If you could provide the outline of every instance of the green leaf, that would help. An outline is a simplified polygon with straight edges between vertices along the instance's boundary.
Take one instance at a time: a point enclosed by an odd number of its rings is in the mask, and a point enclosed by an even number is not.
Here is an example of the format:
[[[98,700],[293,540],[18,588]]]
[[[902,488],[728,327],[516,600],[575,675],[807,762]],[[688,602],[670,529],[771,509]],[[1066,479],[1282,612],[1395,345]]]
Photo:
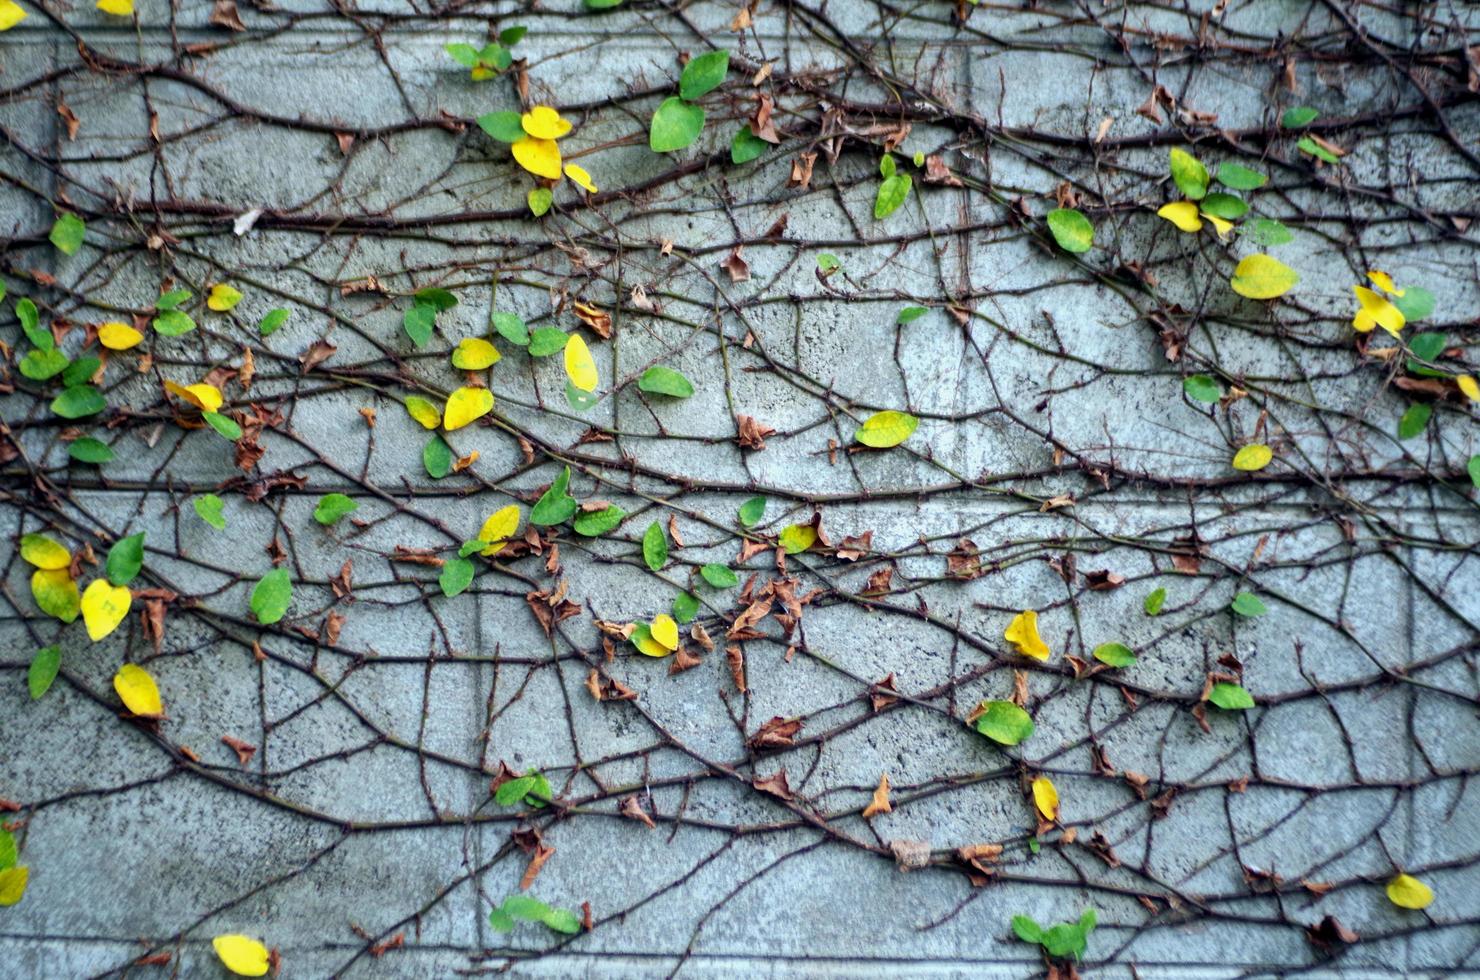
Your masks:
[[[1426,403],[1414,403],[1405,411],[1400,420],[1398,428],[1398,437],[1402,440],[1411,439],[1421,434],[1427,425],[1432,414],[1432,407]]]
[[[224,503],[220,497],[214,494],[208,493],[194,498],[193,505],[195,511],[200,519],[218,531],[226,528],[226,522],[224,516]]]
[[[536,784],[535,778],[532,774],[518,777],[503,782],[495,792],[495,801],[498,805],[505,806],[521,805],[528,794],[534,789]]]
[[[1268,176],[1236,164],[1225,162],[1219,166],[1216,177],[1217,181],[1224,186],[1234,190],[1247,191],[1260,188],[1268,182]]]
[[[156,300],[155,309],[160,311],[177,309],[180,304],[190,299],[193,294],[189,289],[179,288],[164,293]]]
[[[880,158],[880,174],[882,178],[887,179],[894,176],[897,171],[897,166],[892,154],[886,153]]]
[[[508,896],[503,904],[504,910],[516,918],[534,922],[542,922],[550,911],[549,906],[529,896],[519,895]]]
[[[599,392],[584,390],[575,386],[571,380],[567,379],[565,385],[565,393],[569,407],[578,412],[586,412],[600,400]]]
[[[654,572],[659,572],[667,562],[669,555],[669,548],[666,534],[659,521],[653,521],[647,529],[642,540],[642,551],[646,565]]]
[[[737,515],[739,523],[746,528],[755,527],[763,517],[766,507],[766,499],[762,496],[756,496],[747,500],[738,510]]]
[[[1053,926],[1043,934],[1042,946],[1051,957],[1080,959],[1085,950],[1087,939],[1085,932],[1077,924],[1061,923]]]
[[[73,441],[68,447],[69,456],[79,462],[99,465],[112,461],[114,457],[112,449],[105,443],[95,438],[89,437],[84,437]]]
[[[512,64],[512,54],[496,42],[490,42],[481,49],[477,55],[479,67],[487,68],[491,67],[499,71],[507,70]]]
[[[1093,227],[1087,217],[1077,210],[1073,209],[1057,208],[1047,215],[1047,224],[1056,242],[1066,251],[1077,254],[1086,252],[1093,246]]]
[[[275,568],[262,577],[253,590],[250,600],[250,609],[260,624],[271,625],[280,621],[286,613],[292,599],[292,583],[286,568]]]
[[[1143,603],[1144,612],[1149,616],[1157,616],[1162,609],[1168,593],[1164,587],[1160,587],[1147,595]]]
[[[1043,929],[1031,918],[1024,915],[1016,915],[1011,918],[1011,926],[1015,935],[1024,942],[1036,945],[1041,943],[1043,935]]]
[[[63,373],[62,380],[65,387],[72,387],[86,383],[97,373],[101,366],[101,362],[99,358],[91,356],[83,356],[72,362]]]
[[[984,702],[985,709],[978,718],[975,725],[977,731],[993,741],[1009,746],[1017,745],[1031,736],[1035,729],[1034,722],[1025,710],[1011,701],[992,700]]]
[[[474,575],[475,567],[472,561],[464,557],[458,557],[447,560],[443,565],[439,579],[439,585],[445,597],[453,597],[465,591],[471,583]]]
[[[1401,297],[1391,297],[1391,300],[1409,322],[1421,320],[1432,314],[1435,306],[1435,297],[1430,291],[1421,287],[1408,286]]]
[[[626,516],[626,512],[616,505],[610,505],[602,510],[593,512],[580,512],[573,522],[573,527],[577,534],[588,537],[596,537],[607,533],[616,528]]]
[[[1278,221],[1267,218],[1259,218],[1250,224],[1242,227],[1241,231],[1257,244],[1266,247],[1287,244],[1292,241],[1294,237],[1287,227]]]
[[[697,597],[687,592],[681,592],[674,600],[672,607],[674,619],[681,624],[686,624],[692,621],[697,615],[699,608],[699,601]]]
[[[38,650],[31,662],[26,676],[30,695],[33,700],[38,700],[49,690],[58,674],[61,662],[61,651],[59,646],[51,645]],[[4,838],[9,836],[8,832],[0,831],[5,836],[0,838],[0,870],[14,863],[15,858],[13,840],[11,844],[10,859],[8,865],[4,852]]]
[[[1206,167],[1192,155],[1181,149],[1173,147],[1170,151],[1170,171],[1175,184],[1187,199],[1199,201],[1207,194],[1210,179]]]
[[[1307,154],[1330,164],[1340,164],[1340,158],[1319,144],[1309,137],[1302,137],[1297,143],[1297,148]]]
[[[917,430],[919,419],[907,413],[891,410],[884,410],[871,415],[855,433],[855,439],[858,443],[873,448],[890,448],[900,445]]]
[[[15,866],[18,859],[18,849],[13,836],[10,831],[0,827],[0,871],[7,870]]]
[[[693,102],[722,84],[726,78],[729,62],[729,51],[721,49],[709,52],[690,59],[682,72],[679,87],[680,97],[686,101]]]
[[[22,298],[15,303],[15,312],[28,339],[36,348],[49,351],[55,348],[55,339],[50,331],[41,328],[39,320],[39,312],[33,301],[28,298]]]
[[[525,25],[515,25],[501,31],[498,36],[499,43],[512,48],[527,35],[528,29]]]
[[[514,313],[496,311],[490,314],[491,324],[500,336],[512,343],[519,346],[528,347],[531,342],[530,333],[522,317]]]
[[[1248,204],[1240,198],[1234,195],[1221,192],[1214,192],[1206,195],[1199,206],[1202,212],[1231,221],[1237,220],[1247,213],[1249,209]]]
[[[754,135],[749,124],[745,124],[733,137],[731,145],[731,159],[733,164],[740,165],[751,161],[763,155],[770,146],[767,142]]]
[[[152,321],[152,326],[155,332],[162,336],[172,337],[179,336],[194,330],[196,326],[195,321],[187,314],[181,311],[173,309],[162,309]]]
[[[403,327],[406,333],[417,347],[425,345],[430,338],[434,327],[437,310],[432,304],[417,302],[403,314]]]
[[[105,561],[105,572],[108,579],[114,586],[127,586],[139,573],[143,565],[145,532],[139,532],[119,540],[110,548]]]
[[[613,9],[620,6],[625,0],[584,0],[585,6],[591,10],[602,10]]]
[[[1266,606],[1257,596],[1247,592],[1240,592],[1234,598],[1230,605],[1231,609],[1239,615],[1250,618],[1261,616],[1267,612]]]
[[[104,398],[97,388],[90,385],[82,385],[66,389],[53,400],[50,407],[55,414],[65,419],[76,419],[99,413],[107,407]]]
[[[1214,379],[1207,375],[1197,374],[1185,378],[1183,383],[1184,393],[1193,400],[1208,404],[1215,403],[1222,397],[1222,389]]]
[[[700,572],[703,578],[712,586],[720,589],[732,587],[738,584],[738,576],[726,565],[711,563],[702,566]]]
[[[1409,359],[1405,366],[1409,372],[1420,375],[1444,377],[1448,376],[1447,372],[1435,370],[1417,362],[1420,361],[1434,363],[1442,356],[1448,341],[1447,335],[1443,333],[1428,332],[1416,335],[1409,343],[1409,347],[1414,357]]]
[[[413,295],[416,303],[430,305],[438,312],[442,312],[458,306],[458,301],[454,294],[447,290],[439,287],[429,287],[415,291]]]
[[[1039,854],[1041,849],[1041,844],[1036,836],[1028,838],[1028,847],[1031,853],[1035,855]]]
[[[243,434],[239,424],[229,417],[217,412],[203,412],[202,417],[218,434],[230,441],[237,441]]]
[[[831,273],[841,269],[841,262],[836,256],[830,253],[819,253],[817,257],[817,263],[818,269],[824,273]]]
[[[577,511],[577,502],[567,492],[571,469],[567,466],[535,504],[530,513],[530,523],[545,526],[552,526],[560,524],[569,519]]]
[[[907,200],[912,188],[912,177],[906,173],[895,173],[883,180],[878,189],[874,209],[875,220],[882,220],[896,211]]]
[[[1282,115],[1282,127],[1289,129],[1294,129],[1304,127],[1316,119],[1319,115],[1319,111],[1311,107],[1305,106],[1291,107]]]
[[[553,203],[553,191],[546,187],[536,187],[527,192],[527,204],[532,214],[536,217],[541,217],[548,212]]]
[[[500,908],[495,908],[490,911],[489,918],[489,924],[496,931],[502,933],[512,932],[516,925],[515,920]]]
[[[582,928],[581,919],[571,910],[563,908],[551,908],[541,920],[545,926],[554,931],[564,934],[578,934]]]
[[[1228,682],[1217,682],[1212,685],[1208,698],[1215,705],[1226,710],[1243,710],[1255,707],[1256,702],[1250,693],[1239,684]]]
[[[66,370],[70,363],[68,358],[59,350],[37,348],[30,351],[20,360],[18,367],[21,374],[30,380],[43,382]]]
[[[705,113],[701,107],[687,103],[677,96],[671,96],[662,102],[651,119],[649,142],[652,152],[663,153],[671,152],[687,147],[697,139],[704,125]]]
[[[528,349],[530,355],[534,357],[544,357],[562,352],[569,338],[567,334],[557,328],[547,327],[535,329],[531,334]]]
[[[1124,667],[1132,665],[1137,662],[1137,656],[1129,647],[1117,642],[1108,642],[1095,647],[1093,655],[1096,659],[1112,667]]]
[[[453,60],[467,68],[475,68],[478,63],[478,50],[471,45],[464,43],[447,43],[444,49]]]
[[[345,516],[357,510],[359,505],[354,499],[342,493],[332,492],[321,497],[313,513],[314,519],[322,525],[332,526]]]
[[[475,539],[465,542],[459,547],[458,556],[462,558],[466,558],[480,552],[488,546],[488,542],[483,541],[479,539]]]
[[[1467,465],[1467,472],[1471,480],[1473,486],[1480,488],[1480,454],[1470,456]]]
[[[694,394],[694,388],[688,379],[679,371],[662,366],[656,365],[647,369],[638,381],[638,388],[645,392],[670,396],[677,398],[686,398]]]
[[[73,213],[65,212],[56,218],[49,235],[50,242],[60,251],[68,256],[74,255],[82,245],[86,230],[85,223]]]
[[[454,455],[450,447],[440,435],[434,434],[424,448],[422,455],[422,460],[426,471],[431,478],[438,479],[446,477],[450,472],[455,459]]]
[[[901,325],[910,323],[924,315],[928,312],[928,308],[920,306],[907,307],[899,312],[896,323]]]
[[[290,316],[290,311],[285,308],[275,308],[267,313],[259,323],[259,332],[261,336],[269,336],[284,324]]]

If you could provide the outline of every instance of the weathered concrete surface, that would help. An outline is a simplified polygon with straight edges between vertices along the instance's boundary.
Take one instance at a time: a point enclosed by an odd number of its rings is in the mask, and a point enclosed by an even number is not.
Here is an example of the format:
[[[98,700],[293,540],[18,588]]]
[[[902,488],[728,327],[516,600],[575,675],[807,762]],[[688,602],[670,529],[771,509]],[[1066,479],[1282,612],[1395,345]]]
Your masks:
[[[1341,10],[1384,52],[1410,51],[1459,142],[1475,149],[1480,113],[1458,66],[1480,30],[1474,7],[1438,3],[1424,31],[1391,11],[1289,2],[1234,5],[1200,28],[1207,4],[1068,12],[979,8],[958,28],[949,8],[757,6],[752,31],[730,31],[735,5],[527,14],[484,4],[433,17],[393,3],[241,9],[245,34],[211,25],[207,4],[176,11],[141,0],[138,31],[86,7],[39,9],[0,40],[4,341],[28,350],[11,309],[21,295],[77,325],[147,313],[167,277],[196,291],[227,280],[246,295],[229,316],[199,312],[201,330],[111,357],[104,376],[112,424],[78,423],[117,454],[101,471],[70,462],[49,387],[18,376],[0,408],[21,453],[4,463],[3,541],[42,531],[77,549],[147,530],[145,585],[177,592],[157,649],[136,617],[99,644],[37,613],[20,559],[7,562],[0,652],[0,799],[13,801],[29,891],[0,915],[0,961],[11,976],[219,975],[209,938],[244,931],[281,951],[283,976],[440,976],[507,967],[516,976],[1028,976],[1045,967],[1007,925],[1020,912],[1047,924],[1098,910],[1085,968],[1092,976],[1455,975],[1475,968],[1480,939],[1480,732],[1475,725],[1480,523],[1463,464],[1480,449],[1471,405],[1449,397],[1419,439],[1392,437],[1411,396],[1391,382],[1402,366],[1353,349],[1351,287],[1371,267],[1435,291],[1452,374],[1477,364],[1475,166],[1447,140],[1411,83],[1366,48],[1347,58]],[[773,550],[740,563],[736,507],[758,492],[770,501],[755,541],[820,512],[831,543],[872,531],[871,553],[850,561],[825,548],[787,559],[799,595],[821,589],[789,635],[773,618],[744,646],[747,693],[738,691],[721,646],[681,674],[618,643],[608,659],[594,621],[647,621],[692,589],[716,639],[744,606],[696,576],[709,561],[775,578]],[[574,300],[620,310],[614,339],[591,341],[604,397],[584,414],[567,408],[561,365],[499,342],[496,419],[447,437],[470,469],[433,482],[419,461],[428,436],[399,403],[463,383],[445,356],[498,309],[575,332]],[[1272,174],[1255,210],[1290,224],[1300,289],[1278,305],[1239,300],[1225,280],[1247,244],[1180,236],[1151,212],[1176,195],[1164,173],[1171,144]],[[580,125],[563,143],[613,196],[584,208],[567,180],[542,223],[522,212],[531,180],[474,127],[444,125],[518,103],[510,78],[473,84],[442,45],[484,37],[523,22],[531,99],[563,107]],[[504,503],[528,504],[570,462],[575,497],[615,501],[631,516],[602,540],[561,532],[557,573],[540,554],[487,565],[464,595],[443,598],[433,568],[394,560],[398,546],[450,553]],[[159,385],[241,365],[250,348],[258,371],[250,389],[225,384],[231,405],[282,411],[250,472],[211,431],[178,426]],[[705,37],[736,54],[700,145],[668,158],[647,150],[645,121]],[[596,928],[568,940],[528,923],[506,937],[489,929],[488,910],[519,889],[530,826],[555,848],[529,893],[592,915]],[[884,223],[872,218],[880,139],[907,114],[913,124],[896,158],[939,153],[968,187],[926,184]],[[1350,151],[1341,168],[1314,169],[1272,122],[1296,103],[1353,123],[1321,132]],[[1005,753],[962,723],[980,699],[1012,697],[1020,676],[1037,733]],[[1079,262],[1050,246],[1039,221],[1066,180],[1095,219],[1097,247]],[[785,144],[741,168],[725,152],[758,90],[776,95]],[[122,718],[109,679],[128,660],[157,677],[169,718],[154,728]],[[496,806],[488,788],[501,763],[550,775],[561,813]],[[296,585],[289,619],[259,628],[247,598],[277,548]],[[902,449],[848,454],[859,420],[888,407],[922,418]],[[435,284],[460,297],[419,351],[400,329],[411,291]],[[793,158],[818,149],[824,97],[859,139],[817,159],[811,189],[788,186]],[[1233,663],[1259,707],[1194,716],[1207,676]],[[1042,665],[1011,656],[1001,633],[1020,609],[1037,609],[1054,658]],[[1112,639],[1140,653],[1135,666],[1078,680],[1069,661]],[[1425,913],[1394,908],[1381,887],[1400,868],[1421,876],[1439,896]],[[88,244],[68,259],[45,243],[55,206],[88,215]],[[547,636],[525,596],[561,582],[581,609]],[[687,374],[697,393],[681,402],[642,394],[635,379],[657,361]],[[1038,832],[1024,779],[1048,773],[1062,798],[1062,827]],[[642,565],[643,530],[673,517],[683,541],[660,574]],[[993,881],[974,888],[952,851],[988,841],[1006,846]],[[1182,396],[1183,377],[1202,371],[1249,394],[1213,410]],[[796,748],[757,754],[746,741],[772,716],[805,720]],[[61,644],[63,675],[39,702],[25,692],[32,652]],[[1330,914],[1362,938],[1332,958],[1304,932]],[[1278,457],[1258,480],[1228,469],[1237,446],[1264,440]],[[354,495],[359,511],[330,530],[310,515],[327,491]],[[896,840],[928,841],[935,866],[903,874],[888,853]],[[951,579],[945,557],[964,537],[980,548],[983,576]],[[190,498],[211,491],[226,499],[227,532],[198,521]],[[593,670],[640,693],[635,702],[593,700],[585,686]],[[760,452],[736,447],[737,413],[777,429]],[[1192,115],[1136,113],[1159,83]],[[893,813],[860,818],[883,772],[893,785]],[[795,799],[785,804],[751,785],[785,768]],[[1227,610],[1237,592],[1257,592],[1269,611],[1249,620]],[[888,675],[910,700],[878,711],[868,698]],[[738,282],[718,265],[742,241],[750,278]],[[280,305],[294,316],[267,339],[255,325]],[[300,359],[321,338],[337,350],[306,374]],[[252,482],[287,472],[305,480],[257,495]],[[889,595],[861,595],[881,568],[894,569]],[[1123,575],[1119,590],[1092,590],[1084,572]],[[1130,260],[1155,276],[1150,289],[1117,271]],[[231,219],[255,207],[267,213],[241,237]],[[844,272],[820,279],[817,254],[836,254]],[[1230,48],[1193,55],[1200,29]],[[1154,588],[1168,590],[1160,616],[1142,611]],[[630,797],[657,827],[618,815]],[[257,746],[243,766],[222,736]],[[322,633],[329,613],[345,616],[336,644]],[[352,596],[331,586],[352,560]],[[344,288],[374,275],[385,293]],[[129,967],[166,950],[168,967]],[[69,139],[57,103],[80,120]]]

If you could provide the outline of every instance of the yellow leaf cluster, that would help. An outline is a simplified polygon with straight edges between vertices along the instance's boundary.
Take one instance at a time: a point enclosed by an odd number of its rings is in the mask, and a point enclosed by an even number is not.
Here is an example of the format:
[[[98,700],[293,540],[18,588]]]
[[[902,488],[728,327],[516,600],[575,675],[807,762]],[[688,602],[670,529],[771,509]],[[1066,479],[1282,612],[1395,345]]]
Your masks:
[[[1359,308],[1353,319],[1353,328],[1360,332],[1367,333],[1379,326],[1396,338],[1406,324],[1406,318],[1400,309],[1384,295],[1367,287],[1355,284],[1353,291],[1359,303]],[[1389,275],[1384,272],[1373,270],[1368,272],[1368,279],[1384,293],[1402,298],[1406,291],[1397,288]]]
[[[562,169],[562,155],[557,141],[571,132],[574,125],[551,106],[536,105],[520,117],[521,126],[526,135],[512,144],[511,150],[516,162],[529,173],[553,182],[559,182],[563,174],[589,193],[595,193],[597,189],[588,172],[577,164],[565,164]]]

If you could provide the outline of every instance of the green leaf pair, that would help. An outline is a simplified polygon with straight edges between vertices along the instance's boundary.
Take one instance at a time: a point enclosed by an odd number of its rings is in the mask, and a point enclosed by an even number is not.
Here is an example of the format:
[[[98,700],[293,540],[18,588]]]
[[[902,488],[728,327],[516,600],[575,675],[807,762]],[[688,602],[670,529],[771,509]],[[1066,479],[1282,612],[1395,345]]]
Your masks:
[[[680,79],[678,95],[667,98],[659,106],[651,120],[649,145],[653,152],[666,153],[685,148],[697,139],[706,120],[703,108],[693,103],[722,84],[728,72],[729,51],[717,50],[692,58],[685,67]],[[732,160],[735,155],[735,148],[732,144]]]
[[[1094,909],[1087,909],[1077,922],[1057,924],[1045,929],[1030,917],[1023,915],[1014,916],[1011,921],[1012,931],[1023,942],[1042,946],[1048,956],[1060,959],[1080,960],[1086,951],[1088,937],[1097,925],[1097,915]]]

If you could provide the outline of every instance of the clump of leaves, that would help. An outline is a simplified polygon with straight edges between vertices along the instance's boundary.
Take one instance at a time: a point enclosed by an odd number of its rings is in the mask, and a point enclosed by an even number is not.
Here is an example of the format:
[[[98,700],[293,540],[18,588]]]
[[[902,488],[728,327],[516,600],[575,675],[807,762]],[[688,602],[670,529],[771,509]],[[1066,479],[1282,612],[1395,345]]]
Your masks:
[[[527,34],[527,27],[515,26],[501,31],[497,40],[478,47],[463,43],[450,43],[444,48],[454,61],[470,69],[470,76],[473,81],[482,81],[496,76],[511,67],[513,59],[510,49]]]
[[[1088,937],[1097,925],[1097,915],[1094,909],[1087,909],[1077,922],[1059,923],[1045,929],[1029,916],[1023,915],[1014,916],[1011,921],[1012,930],[1019,939],[1027,943],[1041,946],[1049,956],[1058,959],[1081,959],[1086,950]]]
[[[652,152],[667,153],[682,149],[693,143],[701,133],[705,122],[705,113],[698,100],[722,84],[728,72],[729,51],[721,49],[691,58],[681,74],[678,95],[666,98],[655,111],[650,124],[649,145]]]
[[[503,782],[495,791],[495,802],[502,806],[512,806],[523,805],[535,808],[544,808],[554,796],[547,778],[536,769],[530,769],[523,775]]]

